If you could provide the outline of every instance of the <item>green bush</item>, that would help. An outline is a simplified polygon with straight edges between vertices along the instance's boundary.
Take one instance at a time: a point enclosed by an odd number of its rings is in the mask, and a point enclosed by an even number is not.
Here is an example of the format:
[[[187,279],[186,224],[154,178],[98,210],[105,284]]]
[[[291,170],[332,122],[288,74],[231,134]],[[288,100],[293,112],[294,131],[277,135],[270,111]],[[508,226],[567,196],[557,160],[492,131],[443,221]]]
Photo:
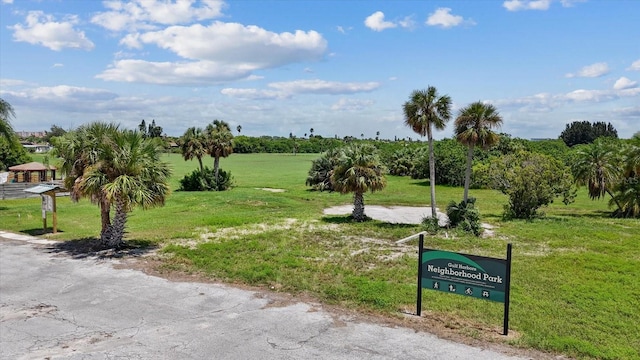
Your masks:
[[[446,210],[449,218],[449,226],[453,228],[459,227],[462,231],[473,233],[475,236],[479,236],[482,232],[480,221],[479,212],[475,205],[476,199],[472,197],[465,202],[464,200],[457,204],[453,201],[449,203]]]
[[[180,180],[180,186],[179,191],[222,191],[230,189],[233,184],[233,179],[230,172],[229,173],[219,168],[218,181],[216,182],[214,170],[205,166],[202,173],[199,169],[194,170],[191,174],[187,174],[184,178]]]

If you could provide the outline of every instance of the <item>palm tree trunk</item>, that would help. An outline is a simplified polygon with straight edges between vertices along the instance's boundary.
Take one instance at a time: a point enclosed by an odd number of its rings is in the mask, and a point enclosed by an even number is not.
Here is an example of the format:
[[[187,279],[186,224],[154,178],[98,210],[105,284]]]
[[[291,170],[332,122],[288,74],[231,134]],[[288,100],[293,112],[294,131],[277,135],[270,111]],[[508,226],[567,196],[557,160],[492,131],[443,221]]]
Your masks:
[[[203,172],[203,168],[202,157],[197,157],[199,164],[201,174],[205,173]]]
[[[111,225],[110,216],[110,204],[106,197],[104,194],[100,200],[101,222],[101,243],[106,244],[111,236],[112,229]]]
[[[463,197],[463,201],[466,203],[468,199],[468,192],[470,184],[471,169],[473,157],[474,147],[474,145],[470,143],[467,156],[467,164],[465,174],[464,193]]]
[[[215,156],[214,159],[214,172],[215,176],[216,186],[216,188],[218,183],[219,165],[219,161],[220,157],[219,156]]]
[[[429,160],[430,182],[430,192],[431,200],[432,218],[436,219],[437,217],[436,207],[435,188],[435,158],[433,146],[433,140],[430,126],[427,129],[428,140],[429,146]]]
[[[111,235],[106,243],[104,243],[105,247],[110,248],[120,248],[124,243],[123,239],[125,226],[127,218],[127,215],[125,207],[124,200],[118,197],[116,204],[115,214],[111,228]]]
[[[615,203],[621,213],[623,212],[623,209],[621,205],[617,199],[614,196],[609,189],[604,190],[612,197],[612,199]]]
[[[364,200],[363,193],[361,192],[355,192],[354,195],[354,206],[352,214],[354,221],[361,222],[365,220],[366,218],[364,212]]]

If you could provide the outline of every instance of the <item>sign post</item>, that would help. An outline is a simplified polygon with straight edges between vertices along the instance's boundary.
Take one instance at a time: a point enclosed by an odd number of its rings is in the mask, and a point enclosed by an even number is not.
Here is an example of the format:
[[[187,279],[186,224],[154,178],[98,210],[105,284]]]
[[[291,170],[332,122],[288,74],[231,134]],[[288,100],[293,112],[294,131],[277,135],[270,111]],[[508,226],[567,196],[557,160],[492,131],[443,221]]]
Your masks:
[[[503,334],[508,336],[508,325],[510,286],[511,256],[512,244],[507,244],[507,259],[494,258],[430,249],[424,249],[424,236],[421,234],[419,243],[417,315],[421,316],[421,292],[423,288],[487,300],[504,303],[504,321]]]

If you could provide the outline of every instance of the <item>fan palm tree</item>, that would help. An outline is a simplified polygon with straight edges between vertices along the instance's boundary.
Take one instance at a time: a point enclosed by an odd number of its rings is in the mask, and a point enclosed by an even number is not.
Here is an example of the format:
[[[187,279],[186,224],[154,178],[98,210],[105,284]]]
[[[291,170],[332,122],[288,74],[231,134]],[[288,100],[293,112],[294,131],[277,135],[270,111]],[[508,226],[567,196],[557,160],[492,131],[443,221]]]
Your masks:
[[[334,191],[333,187],[331,183],[331,176],[341,154],[340,149],[334,148],[336,149],[331,149],[324,153],[322,157],[312,161],[312,166],[308,173],[308,176],[306,181],[306,185],[311,186],[314,190],[325,191]]]
[[[354,221],[360,222],[366,220],[364,201],[364,193],[367,191],[375,192],[381,190],[386,186],[385,169],[380,160],[375,147],[368,144],[361,145],[355,144],[344,149],[331,176],[331,181],[334,189],[342,194],[354,193],[354,208],[352,214]]]
[[[430,188],[431,192],[431,200],[432,218],[437,219],[436,209],[435,190],[435,159],[433,147],[433,127],[437,130],[443,130],[451,117],[451,100],[449,96],[445,95],[440,96],[435,87],[431,86],[424,90],[415,90],[411,93],[409,101],[405,102],[403,106],[405,124],[421,136],[427,136],[429,145]]]
[[[110,215],[111,203],[102,187],[108,182],[106,177],[93,179],[93,187],[86,187],[84,181],[89,169],[95,166],[103,160],[101,156],[119,130],[117,125],[97,122],[82,126],[75,131],[71,131],[60,137],[53,138],[54,148],[52,156],[59,158],[61,171],[65,176],[65,186],[70,192],[71,199],[76,202],[83,197],[89,198],[92,203],[99,205],[101,214],[101,242],[104,244],[108,243],[111,233],[111,226]]]
[[[121,131],[116,133],[107,146],[101,147],[99,155],[100,161],[88,169],[81,182],[82,187],[92,192],[102,190],[110,203],[115,205],[115,211],[110,236],[104,245],[111,248],[119,248],[124,244],[123,237],[128,214],[134,207],[139,206],[145,209],[163,204],[170,191],[168,182],[171,172],[168,164],[159,160],[162,149],[161,143],[152,138],[145,139],[141,133],[136,131]]]
[[[6,139],[10,141],[14,138],[14,133],[13,129],[11,125],[11,119],[15,117],[15,112],[13,108],[10,103],[1,98],[0,99],[0,135],[6,138]]]
[[[493,128],[498,127],[502,124],[503,120],[494,106],[490,104],[485,104],[479,101],[471,104],[460,110],[458,117],[455,120],[455,132],[456,138],[459,142],[468,147],[467,162],[466,166],[465,177],[463,201],[467,203],[473,157],[474,147],[479,146],[484,149],[486,149],[496,144],[500,139],[499,135],[490,130]]]
[[[218,182],[219,164],[220,157],[228,157],[233,151],[233,136],[230,130],[229,124],[223,121],[218,120],[214,120],[213,123],[208,125],[205,132],[206,134],[206,140],[207,151],[214,159],[214,171],[216,182]]]
[[[624,217],[640,217],[640,133],[637,133],[628,144],[624,144],[621,148],[621,155],[623,163],[623,177],[614,188],[614,196],[610,203],[617,203],[620,209],[617,215]]]
[[[194,159],[195,157],[198,161],[201,173],[203,173],[203,167],[202,158],[206,155],[207,151],[206,146],[206,139],[204,134],[201,128],[192,127],[188,128],[180,140],[180,144],[182,155],[185,161]]]
[[[590,144],[583,145],[576,150],[574,160],[571,167],[574,178],[577,184],[587,186],[589,195],[592,200],[602,198],[606,193],[612,198],[619,211],[622,211],[622,207],[612,193],[615,184],[622,177],[621,162],[618,149],[604,139],[599,139]]]

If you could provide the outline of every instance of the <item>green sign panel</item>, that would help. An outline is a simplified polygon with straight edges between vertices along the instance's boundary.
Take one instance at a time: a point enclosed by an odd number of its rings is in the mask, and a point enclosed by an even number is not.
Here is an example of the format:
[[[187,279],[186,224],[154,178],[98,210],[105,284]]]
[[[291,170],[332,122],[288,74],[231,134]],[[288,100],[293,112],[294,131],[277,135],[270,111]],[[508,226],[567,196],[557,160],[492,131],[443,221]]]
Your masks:
[[[422,288],[467,296],[504,303],[507,278],[507,260],[492,258],[428,249],[422,249],[421,256],[421,266]]]

